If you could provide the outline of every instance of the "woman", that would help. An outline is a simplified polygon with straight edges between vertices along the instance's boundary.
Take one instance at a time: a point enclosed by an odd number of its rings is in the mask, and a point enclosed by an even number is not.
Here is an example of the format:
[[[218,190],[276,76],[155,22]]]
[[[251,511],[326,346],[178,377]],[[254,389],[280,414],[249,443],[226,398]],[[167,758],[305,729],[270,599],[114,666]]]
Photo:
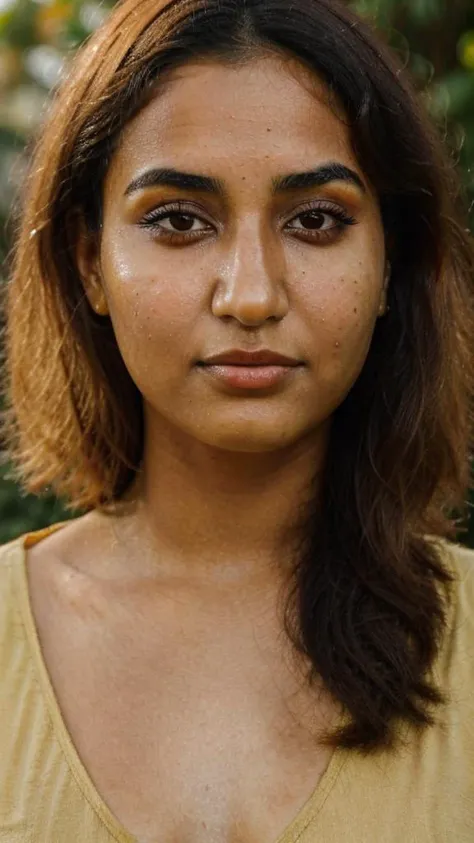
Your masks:
[[[472,253],[454,176],[411,88],[386,48],[346,8],[330,0],[124,0],[82,50],[59,88],[32,156],[6,303],[7,439],[25,489],[51,488],[87,514],[1,548],[2,668],[0,839],[10,841],[131,841],[195,843],[467,842],[474,832],[474,579],[473,554],[454,543],[468,485],[473,332]]]

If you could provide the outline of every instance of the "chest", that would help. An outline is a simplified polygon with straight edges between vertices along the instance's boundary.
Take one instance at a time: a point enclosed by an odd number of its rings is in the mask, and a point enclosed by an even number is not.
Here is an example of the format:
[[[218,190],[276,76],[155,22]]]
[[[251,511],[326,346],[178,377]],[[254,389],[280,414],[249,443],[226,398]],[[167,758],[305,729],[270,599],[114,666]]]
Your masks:
[[[265,613],[246,623],[220,610],[194,613],[185,604],[163,602],[152,616],[140,618],[129,604],[111,618],[102,599],[89,596],[86,611],[70,605],[67,624],[60,603],[48,617],[38,618],[44,655],[63,718],[77,752],[100,797],[123,826],[144,843],[275,843],[313,792],[330,762],[331,751],[318,746],[318,729],[329,724],[332,713],[329,704],[307,690],[278,634],[276,620]]]

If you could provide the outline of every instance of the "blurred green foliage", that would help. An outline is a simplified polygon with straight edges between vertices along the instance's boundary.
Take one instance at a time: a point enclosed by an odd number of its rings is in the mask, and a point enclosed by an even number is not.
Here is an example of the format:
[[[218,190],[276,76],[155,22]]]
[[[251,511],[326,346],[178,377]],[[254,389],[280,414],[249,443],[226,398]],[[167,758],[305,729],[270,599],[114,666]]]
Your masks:
[[[455,160],[462,168],[464,185],[471,210],[474,197],[474,0],[355,0],[351,5],[360,13],[374,21],[383,32],[408,69],[427,102],[427,106],[440,128],[442,135],[451,149]]]
[[[113,2],[81,2],[77,0],[0,0],[0,260],[6,257],[9,244],[6,222],[22,179],[25,144],[40,123],[50,90],[59,80],[64,62],[82,41],[100,24]],[[350,4],[360,13],[373,20],[384,33],[414,78],[464,174],[463,181],[469,202],[474,208],[474,0],[356,0]],[[0,544],[22,533],[70,517],[58,501],[51,496],[42,498],[23,496],[9,477],[9,466],[4,462],[0,467]],[[474,533],[460,537],[461,541],[474,545]]]

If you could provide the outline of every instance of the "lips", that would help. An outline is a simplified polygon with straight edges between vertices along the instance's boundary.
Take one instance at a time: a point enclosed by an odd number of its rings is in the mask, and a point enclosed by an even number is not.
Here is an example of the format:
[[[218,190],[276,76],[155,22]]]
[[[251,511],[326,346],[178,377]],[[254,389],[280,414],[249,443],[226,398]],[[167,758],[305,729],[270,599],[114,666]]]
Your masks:
[[[301,364],[299,360],[280,353],[266,349],[254,351],[247,351],[239,349],[232,349],[207,358],[201,361],[201,365],[208,366],[248,366],[253,367],[272,366],[295,367]]]
[[[255,351],[248,351],[241,349],[232,349],[209,357],[204,360],[199,364],[203,372],[207,374],[218,387],[231,394],[248,394],[248,391],[263,391],[280,388],[291,381],[294,373],[302,366],[301,361],[287,355],[267,349],[262,349]]]

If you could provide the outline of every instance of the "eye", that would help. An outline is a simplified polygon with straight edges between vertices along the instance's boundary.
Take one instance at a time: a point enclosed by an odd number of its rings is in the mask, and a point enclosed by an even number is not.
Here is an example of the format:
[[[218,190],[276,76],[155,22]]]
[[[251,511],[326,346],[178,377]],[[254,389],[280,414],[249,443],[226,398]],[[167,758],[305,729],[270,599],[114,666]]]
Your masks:
[[[307,207],[291,220],[289,226],[290,230],[297,232],[299,236],[303,235],[304,239],[313,240],[331,239],[340,235],[346,226],[354,225],[358,222],[341,207],[332,203],[320,203],[316,205],[312,204]]]
[[[179,240],[183,241],[213,230],[211,225],[189,208],[180,203],[174,203],[155,209],[143,217],[140,221],[140,227],[152,229],[154,236],[169,240]]]
[[[305,231],[322,231],[330,229],[338,224],[333,215],[320,211],[316,211],[306,212],[300,215],[296,218],[296,222],[300,221],[300,226],[296,225],[293,227],[300,228]]]
[[[152,231],[154,237],[170,243],[181,244],[189,243],[215,231],[214,227],[202,217],[195,213],[195,207],[177,202],[153,209],[140,220],[139,225]],[[287,227],[299,238],[311,242],[325,242],[334,240],[341,235],[345,227],[356,224],[356,220],[352,217],[339,205],[329,202],[309,203],[289,222]]]
[[[200,230],[203,223],[199,218],[193,215],[179,212],[173,212],[160,217],[160,228],[166,231],[181,233],[187,233],[192,232],[195,230]]]

